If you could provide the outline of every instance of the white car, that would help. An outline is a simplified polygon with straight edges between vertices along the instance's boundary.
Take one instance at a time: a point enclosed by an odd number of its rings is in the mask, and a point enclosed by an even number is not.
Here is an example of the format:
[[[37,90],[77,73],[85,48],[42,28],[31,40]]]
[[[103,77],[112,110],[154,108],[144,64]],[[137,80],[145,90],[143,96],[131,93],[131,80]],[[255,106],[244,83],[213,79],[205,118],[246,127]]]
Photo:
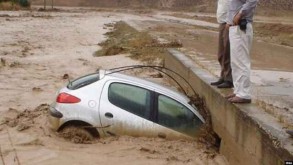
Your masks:
[[[185,96],[175,91],[161,85],[142,79],[119,73],[114,73],[107,71],[100,70],[99,72],[87,75],[68,83],[68,85],[60,90],[57,97],[56,102],[52,104],[50,108],[49,123],[54,130],[59,131],[69,127],[76,127],[84,130],[93,136],[100,137],[120,135],[158,137],[170,139],[179,138],[192,138],[196,136],[202,124],[205,122],[203,118],[198,112],[195,107],[189,104],[189,99]]]

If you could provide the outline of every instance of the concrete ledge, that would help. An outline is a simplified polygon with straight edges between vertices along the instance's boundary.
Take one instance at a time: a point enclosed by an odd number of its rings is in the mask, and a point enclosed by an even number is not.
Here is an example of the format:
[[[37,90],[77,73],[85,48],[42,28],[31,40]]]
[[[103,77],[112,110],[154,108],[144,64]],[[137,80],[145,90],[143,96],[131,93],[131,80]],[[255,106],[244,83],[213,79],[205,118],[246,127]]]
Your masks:
[[[174,70],[187,79],[199,95],[205,99],[208,108],[210,109],[212,117],[212,122],[214,130],[222,139],[221,143],[220,152],[226,157],[230,164],[245,165],[283,165],[285,160],[293,160],[293,146],[292,148],[293,140],[282,130],[282,126],[278,122],[276,118],[274,118],[257,107],[253,104],[248,104],[244,105],[238,104],[231,104],[223,97],[228,91],[215,88],[209,85],[212,80],[216,80],[216,78],[206,71],[200,68],[197,64],[180,52],[175,49],[169,49],[170,55],[165,58],[164,63],[165,67]]]

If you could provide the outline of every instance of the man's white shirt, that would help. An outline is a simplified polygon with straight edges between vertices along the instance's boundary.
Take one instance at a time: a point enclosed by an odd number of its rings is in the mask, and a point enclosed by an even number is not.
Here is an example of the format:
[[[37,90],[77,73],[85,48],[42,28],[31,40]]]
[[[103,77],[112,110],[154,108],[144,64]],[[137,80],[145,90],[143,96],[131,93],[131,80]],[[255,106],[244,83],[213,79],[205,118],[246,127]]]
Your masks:
[[[218,0],[217,11],[217,19],[218,23],[226,23],[227,21],[227,16],[228,10],[229,0]]]

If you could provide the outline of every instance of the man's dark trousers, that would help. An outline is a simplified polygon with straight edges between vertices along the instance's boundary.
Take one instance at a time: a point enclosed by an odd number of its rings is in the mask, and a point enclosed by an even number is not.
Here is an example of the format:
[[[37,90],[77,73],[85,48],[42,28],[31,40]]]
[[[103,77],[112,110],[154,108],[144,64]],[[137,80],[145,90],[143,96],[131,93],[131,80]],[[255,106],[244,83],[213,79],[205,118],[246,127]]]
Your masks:
[[[230,52],[229,33],[229,28],[226,27],[226,23],[223,23],[219,25],[219,34],[218,53],[218,60],[221,67],[221,72],[220,79],[225,80],[223,81],[228,81],[232,83],[232,72],[230,62]]]

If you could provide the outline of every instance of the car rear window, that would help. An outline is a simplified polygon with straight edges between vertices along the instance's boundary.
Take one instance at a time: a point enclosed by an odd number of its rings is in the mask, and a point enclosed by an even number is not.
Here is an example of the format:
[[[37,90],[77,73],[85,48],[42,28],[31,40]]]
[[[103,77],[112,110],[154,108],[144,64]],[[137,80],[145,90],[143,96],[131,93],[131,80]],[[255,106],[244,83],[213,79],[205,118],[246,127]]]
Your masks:
[[[99,74],[97,73],[93,73],[95,74],[91,74],[78,78],[77,79],[70,82],[69,83],[67,86],[67,88],[73,90],[78,89],[82,87],[86,86],[95,82],[99,80]]]

